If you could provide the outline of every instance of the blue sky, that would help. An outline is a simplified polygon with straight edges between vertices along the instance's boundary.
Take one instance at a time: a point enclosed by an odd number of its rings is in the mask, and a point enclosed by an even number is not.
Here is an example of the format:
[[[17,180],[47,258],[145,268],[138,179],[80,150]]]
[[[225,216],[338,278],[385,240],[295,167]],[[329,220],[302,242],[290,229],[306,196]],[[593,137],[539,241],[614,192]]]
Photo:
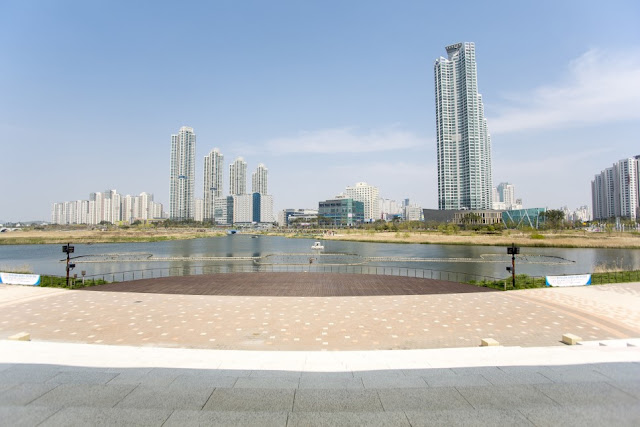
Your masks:
[[[49,219],[52,202],[87,198],[90,192],[116,189],[123,194],[151,193],[168,208],[170,135],[184,125],[193,127],[197,136],[197,197],[202,197],[203,156],[216,146],[224,153],[226,165],[243,155],[251,172],[262,162],[269,168],[269,187],[277,209],[312,207],[361,180],[380,187],[381,197],[401,200],[407,197],[426,208],[437,208],[433,64],[449,43],[475,41],[480,90],[492,139],[494,185],[504,181],[513,183],[526,208],[591,205],[590,182],[593,176],[619,159],[640,154],[640,3],[633,1],[448,2],[310,1],[125,2],[121,1],[4,1],[0,4],[0,213],[0,221]]]

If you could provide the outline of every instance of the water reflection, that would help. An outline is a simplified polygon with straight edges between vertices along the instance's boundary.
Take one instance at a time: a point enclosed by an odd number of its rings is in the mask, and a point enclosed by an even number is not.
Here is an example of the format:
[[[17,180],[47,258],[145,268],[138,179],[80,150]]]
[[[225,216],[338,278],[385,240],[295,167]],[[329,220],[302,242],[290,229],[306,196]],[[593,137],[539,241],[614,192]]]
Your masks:
[[[290,265],[309,266],[308,260],[314,240],[261,236],[255,239],[248,235],[234,235],[221,237],[189,240],[142,243],[76,245],[76,255],[124,254],[153,254],[154,258],[171,257],[262,257],[257,264],[250,260],[240,261],[220,261],[212,262],[199,260],[159,261],[131,261],[88,263],[77,260],[77,271],[84,270],[90,275],[149,269],[176,269],[187,274],[198,274],[211,272],[250,271],[292,271]],[[418,269],[499,277],[507,276],[505,268],[511,262],[506,256],[506,247],[445,245],[365,243],[359,242],[322,241],[326,249],[319,255],[314,255],[313,268],[338,264],[359,264],[371,269]],[[612,249],[523,248],[516,262],[517,272],[537,276],[593,272],[594,268],[607,266],[630,270],[640,270],[640,250]],[[19,267],[28,266],[34,273],[64,275],[64,264],[58,261],[63,258],[60,245],[19,245],[15,246],[0,246],[0,267]],[[362,257],[384,257],[437,258],[431,262],[371,261],[361,264]],[[571,260],[570,264],[543,264],[533,263],[537,256],[553,256]],[[454,258],[470,258],[481,262],[458,262]]]

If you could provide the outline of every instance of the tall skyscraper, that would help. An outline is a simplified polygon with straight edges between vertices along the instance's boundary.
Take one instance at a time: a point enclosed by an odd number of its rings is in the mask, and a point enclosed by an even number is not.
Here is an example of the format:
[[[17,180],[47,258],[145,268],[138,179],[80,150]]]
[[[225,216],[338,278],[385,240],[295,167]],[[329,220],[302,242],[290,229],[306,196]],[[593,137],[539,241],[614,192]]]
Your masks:
[[[218,148],[214,148],[204,159],[204,210],[203,214],[204,220],[213,220],[215,217],[215,200],[221,198],[223,194],[223,162],[224,158]]]
[[[264,164],[260,163],[255,171],[252,175],[252,193],[257,193],[267,195],[268,174],[268,170]]]
[[[170,218],[180,220],[193,219],[195,207],[194,197],[195,169],[196,136],[191,127],[182,126],[177,135],[171,135],[171,154],[170,177]]]
[[[436,112],[438,189],[438,206],[440,210],[461,209],[492,209],[491,144],[483,109],[482,98],[477,89],[477,74],[474,43],[465,42],[451,45],[446,47],[448,58],[439,57],[434,63]]]
[[[242,157],[238,157],[230,166],[230,189],[229,194],[230,196],[239,195],[243,195],[247,194],[246,187],[246,180],[247,164]]]

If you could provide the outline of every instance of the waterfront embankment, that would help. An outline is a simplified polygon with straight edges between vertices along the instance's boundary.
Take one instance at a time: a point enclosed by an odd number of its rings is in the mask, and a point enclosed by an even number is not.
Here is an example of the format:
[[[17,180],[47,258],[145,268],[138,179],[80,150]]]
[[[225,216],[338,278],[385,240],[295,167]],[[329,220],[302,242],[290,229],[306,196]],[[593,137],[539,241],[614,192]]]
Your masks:
[[[389,232],[349,230],[337,230],[317,231],[313,230],[297,231],[289,230],[285,232],[279,231],[260,232],[260,234],[314,239],[380,243],[457,245],[480,246],[506,246],[514,243],[520,247],[598,248],[640,249],[640,234],[631,232],[621,233],[596,233],[579,230],[525,232],[517,230],[508,230],[494,234],[486,234],[468,231],[460,231],[452,234],[436,231]],[[77,243],[120,243],[149,242],[219,237],[227,234],[223,231],[201,228],[191,228],[123,229],[117,228],[102,230],[98,229],[38,230],[29,229],[0,233],[0,245],[59,244],[70,242]],[[245,231],[254,235],[255,231]]]
[[[334,232],[309,234],[298,234],[297,237],[306,237],[314,239],[350,241],[377,243],[422,244],[485,246],[507,246],[514,243],[518,246],[527,247],[587,248],[601,248],[640,249],[640,234],[634,233],[596,233],[574,230],[559,232],[523,232],[516,230],[509,230],[496,234],[486,234],[471,232],[461,232],[450,234],[434,231],[402,232],[379,232],[346,230],[339,230]]]

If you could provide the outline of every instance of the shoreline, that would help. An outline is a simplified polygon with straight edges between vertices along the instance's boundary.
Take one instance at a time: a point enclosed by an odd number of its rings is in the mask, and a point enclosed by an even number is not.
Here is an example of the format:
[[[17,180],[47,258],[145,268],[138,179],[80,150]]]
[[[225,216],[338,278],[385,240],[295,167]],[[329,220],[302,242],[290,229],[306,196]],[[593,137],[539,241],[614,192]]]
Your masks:
[[[522,247],[576,248],[629,249],[640,249],[640,235],[628,233],[588,233],[574,230],[559,232],[523,232],[516,230],[511,230],[495,235],[480,234],[465,231],[454,234],[448,234],[432,231],[410,232],[354,232],[350,230],[333,234],[284,232],[255,232],[246,234],[257,234],[263,236],[278,236],[290,238],[304,238],[328,241],[332,240],[371,243],[453,245],[472,246],[507,246],[513,243]],[[7,232],[0,235],[0,245],[64,244],[70,242],[77,244],[123,243],[143,243],[164,241],[222,237],[227,235],[222,231],[206,229],[165,229],[159,230],[52,230],[48,231],[34,230]]]

